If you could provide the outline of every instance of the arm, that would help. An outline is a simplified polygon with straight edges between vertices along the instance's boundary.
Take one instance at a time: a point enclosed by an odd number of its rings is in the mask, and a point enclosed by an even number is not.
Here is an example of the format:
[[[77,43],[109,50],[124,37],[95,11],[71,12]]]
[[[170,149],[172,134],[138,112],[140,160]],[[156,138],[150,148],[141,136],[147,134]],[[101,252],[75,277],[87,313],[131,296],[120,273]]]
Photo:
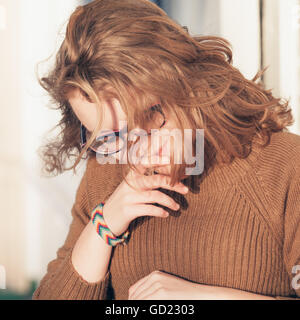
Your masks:
[[[104,240],[98,235],[91,220],[86,226],[81,234],[74,247],[72,251],[72,264],[76,270],[84,280],[90,283],[95,283],[100,282],[106,277],[110,260],[112,249],[110,245],[106,244]]]
[[[128,300],[260,300],[293,299],[300,299],[300,298],[286,297],[275,297],[252,293],[247,291],[225,287],[205,285],[189,281],[171,274],[156,270],[145,277],[142,278],[129,288],[128,295]]]
[[[263,295],[255,294],[250,292],[224,287],[205,285],[189,281],[171,274],[156,270],[138,281],[128,289],[128,300],[275,300],[275,298]]]
[[[216,300],[276,300],[276,298],[274,297],[264,295],[256,294],[249,292],[246,291],[229,288],[223,287],[210,287],[209,285],[211,292],[211,299]],[[203,289],[200,284],[199,292],[202,296],[203,293]]]
[[[58,300],[62,299],[71,300],[89,300],[98,299],[103,300],[107,298],[107,291],[109,284],[110,273],[108,267],[112,249],[103,241],[92,227],[90,220],[89,206],[86,192],[87,176],[86,172],[77,191],[75,204],[72,209],[72,215],[73,219],[66,239],[64,244],[57,252],[57,256],[55,260],[51,261],[48,265],[46,274],[41,281],[39,286],[33,295],[33,299],[39,299],[44,300],[53,299]]]

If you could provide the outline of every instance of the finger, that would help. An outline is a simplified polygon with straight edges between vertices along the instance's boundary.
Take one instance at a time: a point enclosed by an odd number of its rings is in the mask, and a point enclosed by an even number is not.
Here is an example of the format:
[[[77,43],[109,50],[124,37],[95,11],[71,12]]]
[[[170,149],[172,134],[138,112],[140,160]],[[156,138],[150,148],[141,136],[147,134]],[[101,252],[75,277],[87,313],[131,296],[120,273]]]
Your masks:
[[[165,210],[162,208],[148,204],[140,204],[130,207],[129,211],[134,217],[134,218],[142,216],[154,216],[158,217],[165,218],[169,216],[169,213]]]
[[[151,273],[137,281],[134,285],[129,288],[129,298],[134,297],[136,290],[140,287],[142,288],[148,279],[151,278],[152,273]]]
[[[157,298],[155,298],[161,288],[161,286],[155,286],[155,282],[152,286],[144,290],[137,295],[132,298],[131,296],[130,300],[157,300]],[[160,298],[159,298],[159,300],[165,300]]]
[[[130,295],[130,300],[140,300],[144,297],[151,295],[151,293],[157,290],[162,287],[161,283],[155,280],[154,281],[154,277],[149,277],[144,281],[137,287],[135,289]]]
[[[173,210],[179,210],[180,206],[179,205],[176,201],[166,194],[160,191],[156,190],[150,190],[135,194],[135,200],[134,198],[135,203],[157,203],[166,207],[168,207]]]
[[[173,186],[171,186],[171,177],[169,176],[158,174],[154,174],[156,175],[146,176],[141,176],[139,180],[137,182],[141,188],[145,189],[145,190],[161,188],[172,190],[180,193],[185,194],[188,192],[188,188],[182,183],[181,182],[177,183]]]

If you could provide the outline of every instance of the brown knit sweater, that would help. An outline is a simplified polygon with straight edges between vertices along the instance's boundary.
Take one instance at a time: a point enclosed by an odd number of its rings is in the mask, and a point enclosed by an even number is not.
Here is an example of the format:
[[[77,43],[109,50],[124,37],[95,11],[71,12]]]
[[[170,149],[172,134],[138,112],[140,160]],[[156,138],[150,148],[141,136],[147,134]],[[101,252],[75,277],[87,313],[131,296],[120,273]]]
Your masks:
[[[300,265],[300,136],[285,131],[272,134],[270,145],[261,149],[259,138],[255,139],[252,153],[245,159],[236,159],[229,165],[215,168],[201,178],[201,183],[191,176],[184,181],[191,191],[185,196],[163,189],[181,204],[181,210],[165,219],[154,217],[139,217],[130,224],[131,235],[128,244],[114,247],[109,269],[104,279],[96,283],[87,283],[75,270],[71,262],[72,249],[81,232],[90,219],[90,212],[98,203],[107,199],[121,181],[121,165],[99,165],[94,156],[88,160],[87,169],[78,189],[75,203],[72,209],[73,220],[65,244],[57,251],[57,258],[49,263],[47,272],[34,294],[33,299],[128,299],[128,288],[140,279],[155,270],[161,270],[197,283],[233,288],[282,299],[300,299],[300,289],[293,290],[292,280],[295,275],[292,271],[293,266]]]

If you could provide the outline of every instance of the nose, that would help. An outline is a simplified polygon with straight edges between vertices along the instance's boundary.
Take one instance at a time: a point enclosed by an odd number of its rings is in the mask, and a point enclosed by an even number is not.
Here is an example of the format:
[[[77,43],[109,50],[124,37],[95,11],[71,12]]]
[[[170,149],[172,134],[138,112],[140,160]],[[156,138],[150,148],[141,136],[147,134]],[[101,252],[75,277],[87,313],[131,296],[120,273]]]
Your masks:
[[[148,143],[145,143],[141,145],[140,154],[141,165],[148,168],[152,168],[156,167],[157,168],[166,166],[170,164],[170,152],[168,152],[168,148],[169,144],[168,145],[168,140],[165,141],[163,145],[160,140],[159,143],[153,143],[153,142],[150,135],[147,140]]]

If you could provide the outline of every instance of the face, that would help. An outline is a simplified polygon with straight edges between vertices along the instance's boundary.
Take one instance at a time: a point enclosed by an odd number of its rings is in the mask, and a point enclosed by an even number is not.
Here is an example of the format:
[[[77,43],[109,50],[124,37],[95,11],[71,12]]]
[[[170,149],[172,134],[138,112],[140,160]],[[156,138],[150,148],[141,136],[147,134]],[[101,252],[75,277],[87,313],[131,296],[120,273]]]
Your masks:
[[[79,120],[85,127],[89,132],[93,132],[97,125],[97,109],[96,104],[90,102],[82,95],[78,89],[74,89],[73,91],[68,94],[68,100],[74,112]],[[124,112],[118,100],[115,99],[110,102],[103,101],[103,106],[105,109],[104,117],[100,131],[105,130],[120,130],[119,123],[121,121],[127,121],[127,116]],[[169,149],[173,151],[172,145],[169,146],[163,143],[161,143],[154,148],[150,149],[150,140],[148,144],[149,149],[147,154],[151,156],[157,156],[161,157],[170,154]],[[156,164],[148,167],[155,167],[155,171],[159,173],[166,174],[170,174],[171,165]],[[169,129],[176,128],[171,119],[167,117],[166,122],[162,128]],[[141,153],[145,154],[145,147],[141,144]],[[121,153],[117,153],[113,156],[118,159],[118,155]],[[164,151],[168,150],[168,152]]]

